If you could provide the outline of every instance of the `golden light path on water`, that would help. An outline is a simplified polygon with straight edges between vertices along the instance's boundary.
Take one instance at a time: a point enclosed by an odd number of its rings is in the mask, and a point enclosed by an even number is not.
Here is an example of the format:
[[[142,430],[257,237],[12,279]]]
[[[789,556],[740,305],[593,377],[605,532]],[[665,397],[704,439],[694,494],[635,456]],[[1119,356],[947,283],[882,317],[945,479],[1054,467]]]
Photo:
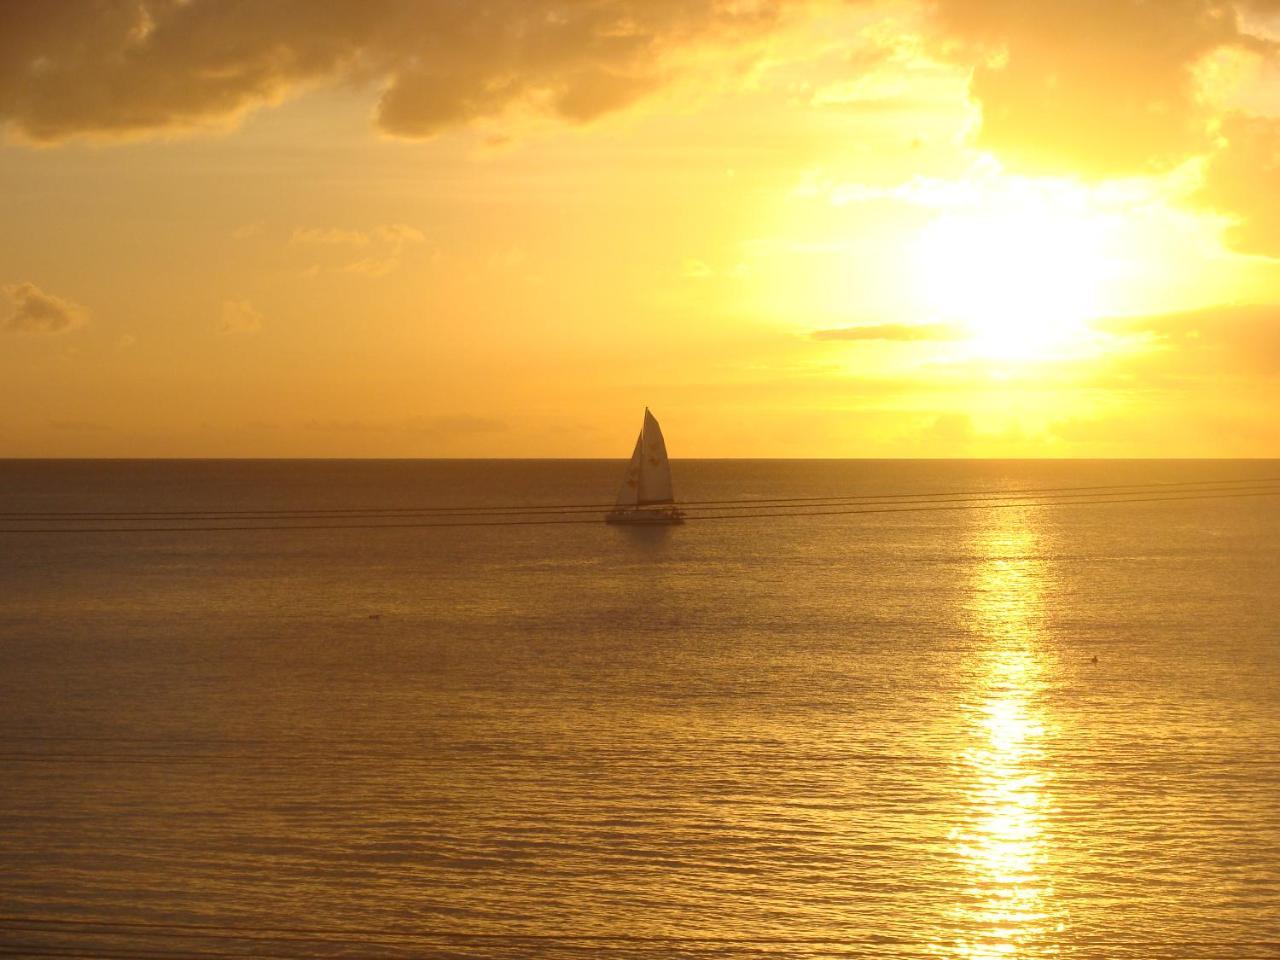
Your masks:
[[[1036,507],[1023,511],[1002,511],[983,518],[974,545],[986,555],[977,568],[972,597],[972,623],[977,644],[968,677],[969,691],[965,710],[969,748],[959,757],[966,815],[949,836],[966,877],[967,887],[954,913],[956,939],[944,953],[969,960],[1053,956],[1064,928],[1060,911],[1055,908],[1050,869],[1054,841],[1047,821],[1055,804],[1045,757],[1049,730],[1042,701],[1046,668],[1046,644],[1042,629],[1046,577],[1036,523]]]

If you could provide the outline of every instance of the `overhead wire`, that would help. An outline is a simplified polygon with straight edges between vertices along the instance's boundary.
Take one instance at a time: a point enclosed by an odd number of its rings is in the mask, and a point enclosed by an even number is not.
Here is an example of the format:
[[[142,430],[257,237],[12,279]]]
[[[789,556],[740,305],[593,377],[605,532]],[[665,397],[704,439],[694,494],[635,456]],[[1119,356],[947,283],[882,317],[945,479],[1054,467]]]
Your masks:
[[[259,518],[268,519],[294,517],[313,518],[347,516],[413,514],[510,514],[561,513],[604,510],[615,506],[610,502],[555,504],[515,504],[421,505],[386,507],[319,507],[237,510],[231,509],[158,511],[1,511],[0,521],[73,518],[102,519],[166,518],[170,519]],[[904,493],[835,494],[798,497],[754,497],[679,501],[682,508],[818,503],[832,501],[899,501],[930,500],[942,497],[1005,497],[1116,491],[1120,492],[1146,489],[1171,490],[1190,487],[1225,488],[1243,484],[1252,485],[1280,482],[1280,476],[1270,477],[1216,479],[1054,487],[1045,487]]]
[[[938,504],[826,510],[811,510],[801,509],[775,512],[728,513],[697,516],[697,520],[738,519],[757,519],[787,517],[804,517],[954,511],[1042,506],[1083,506],[1138,503],[1150,503],[1201,500],[1280,496],[1280,486],[1273,489],[1242,492],[1189,494],[1166,496],[1134,496],[1104,499],[1067,499],[1048,501],[1043,500],[1008,502],[1004,501],[994,502],[942,503]]]
[[[1069,494],[1011,501],[994,498],[984,498],[958,502],[949,501],[900,503],[888,506],[859,506],[846,509],[814,509],[774,507],[770,509],[730,508],[741,512],[686,513],[686,519],[694,521],[889,514],[1048,506],[1083,506],[1280,496],[1280,485],[1264,487],[1152,496],[1085,494]],[[214,523],[207,519],[194,523],[164,526],[0,527],[0,534],[176,533],[272,531],[426,529],[599,524],[598,516],[557,515],[500,519],[444,519],[386,522],[265,523],[255,522]],[[840,502],[816,505],[844,507]]]

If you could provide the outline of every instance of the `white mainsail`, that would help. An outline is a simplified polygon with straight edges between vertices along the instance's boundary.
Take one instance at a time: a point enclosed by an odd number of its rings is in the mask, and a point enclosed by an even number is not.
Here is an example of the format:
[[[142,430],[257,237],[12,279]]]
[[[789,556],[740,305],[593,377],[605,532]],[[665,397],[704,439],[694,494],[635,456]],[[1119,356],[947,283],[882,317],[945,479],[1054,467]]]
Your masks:
[[[643,449],[638,500],[638,505],[659,504],[669,504],[673,502],[673,492],[670,466],[663,436],[658,422],[646,408],[641,438]]]
[[[643,426],[623,479],[616,502],[618,507],[631,507],[674,503],[670,466],[664,440],[658,423],[646,407]]]

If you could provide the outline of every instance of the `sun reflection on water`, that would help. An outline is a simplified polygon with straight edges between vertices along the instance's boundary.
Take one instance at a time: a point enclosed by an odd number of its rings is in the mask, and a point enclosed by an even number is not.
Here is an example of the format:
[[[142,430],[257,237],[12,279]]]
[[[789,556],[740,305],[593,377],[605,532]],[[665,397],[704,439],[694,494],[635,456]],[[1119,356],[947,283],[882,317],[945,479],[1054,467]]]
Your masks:
[[[972,623],[978,643],[969,672],[967,705],[970,747],[960,756],[958,765],[964,789],[962,822],[951,832],[952,847],[962,866],[966,885],[955,911],[955,939],[948,952],[953,956],[982,960],[1046,956],[1056,953],[1053,934],[1060,929],[1048,880],[1051,838],[1046,821],[1052,802],[1045,762],[1046,725],[1041,702],[1045,665],[1041,629],[1044,578],[1033,512],[999,511],[978,534],[976,545],[983,554],[973,586]]]

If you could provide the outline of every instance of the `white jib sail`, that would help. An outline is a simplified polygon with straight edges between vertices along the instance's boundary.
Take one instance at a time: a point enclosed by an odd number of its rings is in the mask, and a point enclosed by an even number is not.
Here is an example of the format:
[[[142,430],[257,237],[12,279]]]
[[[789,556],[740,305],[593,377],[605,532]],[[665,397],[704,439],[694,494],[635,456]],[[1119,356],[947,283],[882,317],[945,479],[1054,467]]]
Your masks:
[[[640,464],[637,505],[659,504],[669,504],[673,502],[673,490],[670,466],[663,436],[658,422],[646,408],[643,428],[637,450],[642,454]]]
[[[644,436],[643,431],[638,437],[634,451],[625,473],[616,501],[617,508],[634,507],[638,504],[642,469]]]

